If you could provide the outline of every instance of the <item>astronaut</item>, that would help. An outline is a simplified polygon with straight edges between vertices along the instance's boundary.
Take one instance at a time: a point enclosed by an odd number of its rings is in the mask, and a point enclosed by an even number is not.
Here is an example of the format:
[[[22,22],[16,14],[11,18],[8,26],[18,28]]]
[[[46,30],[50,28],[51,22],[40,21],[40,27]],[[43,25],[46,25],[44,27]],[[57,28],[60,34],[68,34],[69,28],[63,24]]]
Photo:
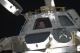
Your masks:
[[[42,21],[40,21],[39,24],[39,29],[42,29],[46,27],[44,22]]]

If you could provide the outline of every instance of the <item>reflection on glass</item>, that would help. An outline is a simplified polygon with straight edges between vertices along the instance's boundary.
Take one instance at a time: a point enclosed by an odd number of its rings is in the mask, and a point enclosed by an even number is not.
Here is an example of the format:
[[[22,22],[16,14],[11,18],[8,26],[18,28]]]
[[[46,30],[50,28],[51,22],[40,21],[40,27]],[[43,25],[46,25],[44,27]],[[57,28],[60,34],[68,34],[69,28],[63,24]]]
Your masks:
[[[52,33],[55,40],[61,43],[66,43],[70,41],[71,41],[72,37],[71,33],[67,30],[62,30],[64,29],[59,30],[61,29],[56,29],[55,31],[54,29]]]
[[[61,26],[69,26],[74,25],[67,16],[63,15],[59,15],[61,16],[58,16]]]

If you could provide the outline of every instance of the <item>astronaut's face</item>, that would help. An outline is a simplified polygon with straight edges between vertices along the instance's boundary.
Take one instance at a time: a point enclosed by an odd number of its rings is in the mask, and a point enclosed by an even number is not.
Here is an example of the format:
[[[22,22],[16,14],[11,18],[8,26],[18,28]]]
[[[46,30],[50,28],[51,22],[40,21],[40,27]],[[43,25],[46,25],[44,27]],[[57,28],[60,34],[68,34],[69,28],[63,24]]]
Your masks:
[[[42,20],[40,23],[39,21],[39,29],[41,29],[45,28],[45,24]]]

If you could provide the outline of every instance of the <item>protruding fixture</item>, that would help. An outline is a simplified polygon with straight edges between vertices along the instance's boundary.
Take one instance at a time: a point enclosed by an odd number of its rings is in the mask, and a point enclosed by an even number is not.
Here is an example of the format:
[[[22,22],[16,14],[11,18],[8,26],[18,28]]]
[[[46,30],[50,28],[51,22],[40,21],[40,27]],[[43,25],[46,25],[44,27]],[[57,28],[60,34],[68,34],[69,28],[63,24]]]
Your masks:
[[[55,5],[54,0],[43,0],[45,1],[45,5],[49,7],[55,7]]]
[[[17,15],[21,14],[22,10],[23,10],[21,6],[14,0],[0,0],[0,4],[3,6],[9,11],[13,14]]]

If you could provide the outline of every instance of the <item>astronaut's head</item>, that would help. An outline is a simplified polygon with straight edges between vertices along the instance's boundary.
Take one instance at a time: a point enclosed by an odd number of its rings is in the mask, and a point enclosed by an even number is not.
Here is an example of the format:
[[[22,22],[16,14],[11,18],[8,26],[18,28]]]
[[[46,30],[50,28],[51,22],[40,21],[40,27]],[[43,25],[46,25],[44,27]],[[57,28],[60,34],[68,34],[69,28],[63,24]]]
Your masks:
[[[46,27],[44,21],[40,21],[39,24],[39,29],[42,29]]]

